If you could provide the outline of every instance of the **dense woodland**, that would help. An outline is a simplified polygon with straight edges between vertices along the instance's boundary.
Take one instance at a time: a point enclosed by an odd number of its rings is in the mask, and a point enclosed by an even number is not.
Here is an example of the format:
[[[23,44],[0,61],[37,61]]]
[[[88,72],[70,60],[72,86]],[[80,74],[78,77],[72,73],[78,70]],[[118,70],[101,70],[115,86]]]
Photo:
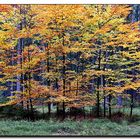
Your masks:
[[[139,45],[140,41],[139,21],[140,17],[140,5],[0,5],[0,108],[4,108],[10,106],[27,111],[27,118],[33,121],[36,117],[37,108],[41,108],[43,115],[49,117],[53,114],[57,117],[65,118],[80,115],[84,117],[88,115],[96,117],[105,117],[112,118],[112,109],[130,108],[129,117],[133,117],[133,110],[140,105],[140,49]],[[47,113],[43,111],[47,108]]]

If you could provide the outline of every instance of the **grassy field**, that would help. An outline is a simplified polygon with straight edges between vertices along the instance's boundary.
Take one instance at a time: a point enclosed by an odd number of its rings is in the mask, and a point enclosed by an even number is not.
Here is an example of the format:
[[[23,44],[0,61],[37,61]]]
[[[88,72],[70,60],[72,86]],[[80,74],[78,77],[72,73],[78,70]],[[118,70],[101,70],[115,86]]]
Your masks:
[[[80,121],[68,120],[68,119],[62,122],[53,120],[51,120],[46,121],[42,120],[33,122],[23,121],[3,120],[0,121],[0,136],[80,136],[78,135],[85,136],[133,136],[135,135],[140,136],[140,121],[130,123],[127,121],[123,121],[120,123],[112,122],[109,120],[105,119],[101,119],[87,120]]]
[[[83,117],[79,119],[77,115],[77,120],[71,118],[71,119],[66,118],[64,121],[59,121],[63,119],[56,120],[56,117],[53,118],[49,120],[45,117],[44,120],[38,120],[34,122],[23,120],[16,120],[16,115],[10,118],[11,117],[4,117],[1,112],[0,117],[0,136],[140,136],[140,108],[138,107],[133,109],[133,116],[130,122],[129,112],[130,114],[130,108],[120,109],[112,109],[112,121],[107,119],[99,118],[101,119],[92,118],[88,118],[88,116],[86,116],[85,120]],[[118,113],[116,117],[115,114],[116,112],[120,112],[125,115],[120,117],[119,118]],[[88,107],[87,110],[89,109]]]

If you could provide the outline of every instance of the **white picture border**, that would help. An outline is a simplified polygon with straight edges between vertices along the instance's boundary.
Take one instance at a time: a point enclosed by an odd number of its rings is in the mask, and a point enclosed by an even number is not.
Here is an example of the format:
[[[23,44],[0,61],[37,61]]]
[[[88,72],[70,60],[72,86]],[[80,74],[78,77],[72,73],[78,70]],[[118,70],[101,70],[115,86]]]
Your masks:
[[[140,0],[0,0],[0,4],[140,4]]]

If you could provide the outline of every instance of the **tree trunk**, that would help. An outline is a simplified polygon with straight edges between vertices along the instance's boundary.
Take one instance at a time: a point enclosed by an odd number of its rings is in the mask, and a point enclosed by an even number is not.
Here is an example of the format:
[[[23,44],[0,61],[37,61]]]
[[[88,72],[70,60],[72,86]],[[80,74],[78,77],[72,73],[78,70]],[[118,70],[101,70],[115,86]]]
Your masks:
[[[111,98],[112,98],[110,93],[109,96],[109,117],[111,120]]]
[[[97,95],[97,117],[100,117],[100,94],[99,90],[100,84],[100,77],[98,77],[97,82],[97,90],[98,88]],[[99,51],[98,64],[98,70],[100,70],[101,64],[101,48]]]
[[[84,118],[85,120],[86,117],[85,108],[83,106]]]
[[[48,48],[47,55],[47,70],[48,74],[50,71],[49,58],[50,52],[49,54],[49,50]],[[49,117],[51,113],[51,104],[52,103],[48,102],[48,113]],[[48,82],[48,86],[50,89],[50,79],[48,77],[47,84]],[[50,99],[50,95],[48,98]]]
[[[12,93],[14,90],[14,82],[12,80],[11,85],[10,92],[10,96],[13,96],[13,93]],[[13,50],[15,49],[12,49],[11,56],[12,61],[11,64],[13,67],[14,63],[13,58],[14,54]]]
[[[66,80],[65,81],[66,76],[65,78],[66,74],[65,72],[66,70],[65,64],[66,58],[65,57],[65,53],[63,51],[63,96],[65,96]],[[63,120],[65,117],[65,101],[63,101]],[[63,46],[65,46],[64,41],[64,32],[63,35],[63,41],[62,39],[63,43],[62,41]]]
[[[28,92],[30,105],[31,112],[30,117],[33,122],[34,120],[34,112],[32,100],[30,96],[31,96],[31,78],[30,65],[28,67]],[[30,62],[30,58],[29,45],[28,48],[28,62]]]
[[[130,118],[132,118],[133,112],[133,103],[134,105],[133,98],[133,94],[131,94],[131,98],[130,111]]]
[[[21,71],[23,68],[23,58],[24,60],[23,56],[23,52],[22,54],[24,45],[24,39],[19,40],[21,41]],[[22,93],[24,92],[24,75],[25,74],[21,73],[21,77],[20,81],[21,85],[21,89]],[[23,101],[21,102],[22,108],[24,108],[24,102]],[[21,96],[22,100],[23,98],[23,94]]]
[[[104,117],[106,117],[106,97],[104,95]]]
[[[58,84],[58,78],[56,78],[56,84],[57,94],[58,92],[58,87],[59,89]],[[57,108],[57,115],[59,115],[59,103],[56,104]]]
[[[56,78],[55,81],[57,93],[58,93],[59,86],[58,83],[58,78]],[[56,65],[56,69],[55,72],[58,73],[57,65],[58,65],[57,59],[57,55],[54,57],[56,58],[55,61]],[[59,103],[56,104],[57,112],[57,117],[59,114]]]
[[[21,50],[20,38],[18,41],[17,50],[17,55],[18,57],[17,64],[21,65],[20,64],[20,50],[21,52],[20,48]],[[20,92],[21,87],[19,86],[21,86],[20,79],[21,79],[20,75],[17,75],[16,91],[19,92]]]
[[[29,105],[29,101],[27,99],[27,117],[29,121],[30,119],[30,115],[29,117],[30,112]]]

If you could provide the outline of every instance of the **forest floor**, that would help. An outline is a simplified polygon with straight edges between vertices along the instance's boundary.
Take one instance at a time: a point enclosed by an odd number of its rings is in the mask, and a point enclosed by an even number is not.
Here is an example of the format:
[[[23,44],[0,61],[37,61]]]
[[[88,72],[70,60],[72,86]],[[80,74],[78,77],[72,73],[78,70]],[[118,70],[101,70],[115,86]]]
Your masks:
[[[130,108],[120,109],[112,109],[112,116],[111,120],[103,118],[98,119],[93,116],[94,117],[91,117],[86,114],[85,119],[82,115],[71,116],[71,118],[70,119],[68,115],[63,121],[61,115],[61,119],[56,117],[57,116],[53,117],[53,114],[51,114],[50,119],[46,118],[42,119],[41,118],[33,122],[15,118],[16,116],[15,114],[13,118],[5,118],[2,114],[1,112],[0,117],[0,136],[140,136],[140,107],[134,108],[133,115],[133,116],[130,120],[129,112],[130,114]],[[45,115],[47,111],[48,110],[46,110]],[[126,114],[124,115],[121,114]]]
[[[0,123],[0,136],[140,136],[140,121],[134,122],[123,121],[118,123],[116,122],[111,121],[107,119],[98,119],[88,120],[76,121],[67,119],[63,121],[47,120],[49,121],[41,120],[33,122],[30,122],[21,120],[17,121],[11,120],[1,120]]]

